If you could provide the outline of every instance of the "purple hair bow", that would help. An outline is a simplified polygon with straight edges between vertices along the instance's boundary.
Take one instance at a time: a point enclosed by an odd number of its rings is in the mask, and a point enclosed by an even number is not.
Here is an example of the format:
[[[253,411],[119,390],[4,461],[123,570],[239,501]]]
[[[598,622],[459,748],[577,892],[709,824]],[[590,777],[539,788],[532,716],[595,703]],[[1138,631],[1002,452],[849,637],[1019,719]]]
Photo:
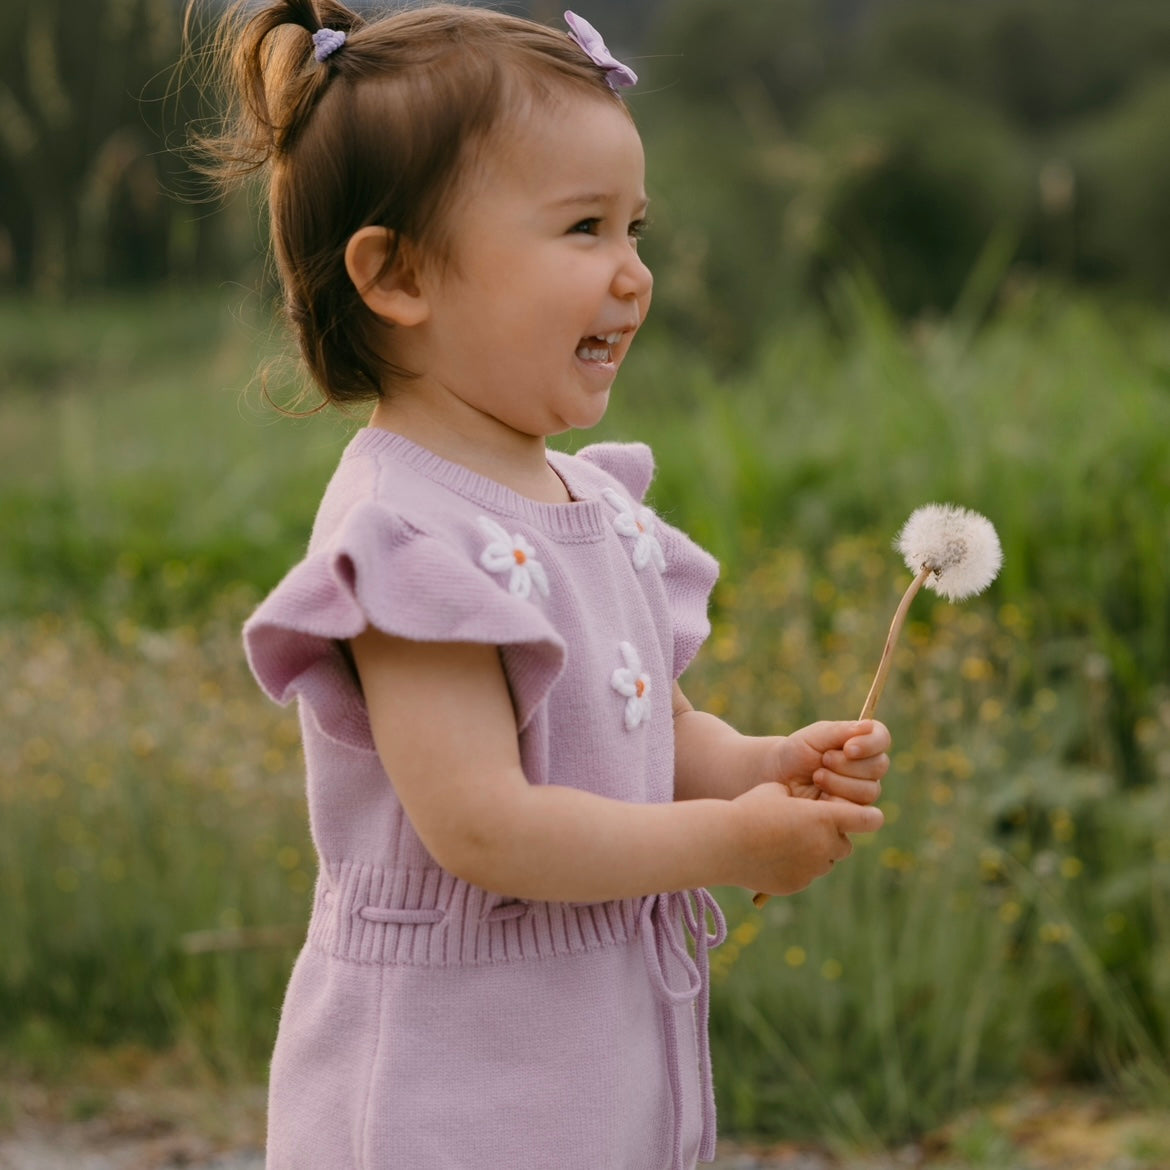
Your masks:
[[[635,72],[612,56],[599,33],[588,21],[570,11],[565,11],[564,18],[570,29],[569,35],[591,59],[597,65],[606,71],[606,80],[614,90],[635,85],[638,79]]]

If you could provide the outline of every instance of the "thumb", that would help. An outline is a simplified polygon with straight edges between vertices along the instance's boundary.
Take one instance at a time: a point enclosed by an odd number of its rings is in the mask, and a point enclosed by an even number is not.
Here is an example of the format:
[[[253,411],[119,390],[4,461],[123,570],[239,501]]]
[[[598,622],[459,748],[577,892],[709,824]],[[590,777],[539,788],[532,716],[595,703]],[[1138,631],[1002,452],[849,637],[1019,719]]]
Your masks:
[[[872,720],[859,721],[819,721],[805,727],[798,733],[808,746],[819,753],[842,747],[849,739],[867,732],[872,729]]]
[[[820,802],[829,814],[839,832],[848,834],[876,832],[884,823],[884,815],[879,807],[860,805],[849,802],[835,802]]]

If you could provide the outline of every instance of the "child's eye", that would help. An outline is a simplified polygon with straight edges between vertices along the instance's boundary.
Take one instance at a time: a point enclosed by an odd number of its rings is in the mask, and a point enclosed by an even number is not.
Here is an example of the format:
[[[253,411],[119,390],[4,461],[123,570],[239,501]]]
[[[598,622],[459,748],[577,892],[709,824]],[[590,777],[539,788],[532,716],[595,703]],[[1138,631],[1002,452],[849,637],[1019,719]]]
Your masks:
[[[579,234],[595,236],[600,234],[603,220],[599,217],[589,217],[578,222],[569,229],[569,234]],[[644,236],[649,224],[648,219],[643,218],[630,222],[627,229],[628,237],[635,241],[641,240]]]

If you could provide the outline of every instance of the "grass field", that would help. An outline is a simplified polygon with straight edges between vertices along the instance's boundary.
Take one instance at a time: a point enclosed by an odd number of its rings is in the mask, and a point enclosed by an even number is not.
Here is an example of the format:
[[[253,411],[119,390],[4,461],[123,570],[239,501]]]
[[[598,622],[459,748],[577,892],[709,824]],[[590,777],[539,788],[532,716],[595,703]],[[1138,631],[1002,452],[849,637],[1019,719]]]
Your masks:
[[[1170,1101],[1170,334],[1162,317],[1037,290],[1018,294],[982,329],[960,317],[902,332],[862,284],[842,287],[832,322],[790,321],[750,367],[719,375],[699,356],[651,334],[633,351],[600,436],[646,439],[659,457],[654,503],[722,558],[712,638],[687,682],[693,698],[754,732],[858,710],[906,575],[889,541],[911,509],[931,500],[951,500],[988,514],[1004,539],[1005,571],[987,595],[959,607],[919,600],[882,707],[897,744],[885,802],[889,825],[832,878],[756,912],[744,891],[721,892],[733,934],[714,959],[713,1044],[725,1127],[871,1146],[898,1142],[1022,1081],[1100,1080],[1162,1110]],[[0,918],[0,1048],[3,1064],[50,1076],[83,1047],[131,1042],[181,1050],[217,1077],[261,1076],[313,879],[294,717],[261,699],[240,661],[238,623],[304,545],[317,496],[355,419],[282,419],[267,407],[252,373],[280,344],[244,295],[231,293],[73,306],[0,305]],[[1153,1149],[1136,1166],[1166,1165],[1170,1149]]]

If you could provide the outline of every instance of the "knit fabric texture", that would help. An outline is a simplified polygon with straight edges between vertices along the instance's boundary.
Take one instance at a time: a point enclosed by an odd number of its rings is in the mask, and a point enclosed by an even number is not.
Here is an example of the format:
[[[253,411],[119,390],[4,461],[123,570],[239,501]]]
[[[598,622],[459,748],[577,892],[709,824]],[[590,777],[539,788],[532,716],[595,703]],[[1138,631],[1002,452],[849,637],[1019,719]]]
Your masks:
[[[311,828],[320,869],[310,925],[286,995],[270,1077],[268,1170],[387,1170],[391,1167],[535,1170],[681,1170],[714,1157],[714,1110],[706,1036],[707,948],[722,938],[719,911],[705,890],[587,905],[522,901],[479,890],[440,868],[413,830],[375,751],[362,692],[341,643],[370,626],[409,639],[497,645],[513,700],[523,768],[530,783],[572,786],[623,801],[654,803],[672,800],[674,756],[671,687],[708,635],[707,602],[718,571],[715,560],[643,504],[653,472],[652,453],[641,444],[598,444],[575,455],[548,454],[573,501],[556,505],[532,501],[391,433],[370,428],[355,435],[325,493],[306,554],[244,626],[248,661],[265,692],[279,703],[299,699]]]

